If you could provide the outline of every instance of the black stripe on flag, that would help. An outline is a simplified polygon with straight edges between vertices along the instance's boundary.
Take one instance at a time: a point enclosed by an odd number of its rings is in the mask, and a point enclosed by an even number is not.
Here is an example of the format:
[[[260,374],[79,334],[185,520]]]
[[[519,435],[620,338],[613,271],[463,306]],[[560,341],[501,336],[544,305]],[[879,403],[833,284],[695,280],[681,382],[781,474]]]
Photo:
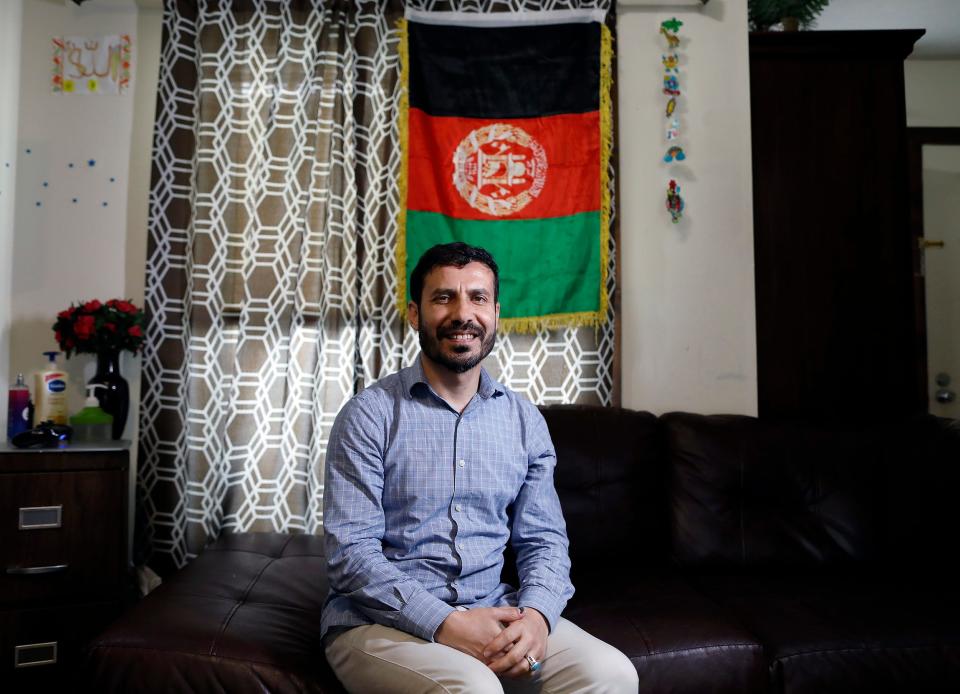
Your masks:
[[[601,30],[599,23],[571,23],[489,28],[424,24],[410,21],[408,25],[409,41],[409,104],[431,115],[482,118],[520,118],[597,111],[599,107],[600,56]]]

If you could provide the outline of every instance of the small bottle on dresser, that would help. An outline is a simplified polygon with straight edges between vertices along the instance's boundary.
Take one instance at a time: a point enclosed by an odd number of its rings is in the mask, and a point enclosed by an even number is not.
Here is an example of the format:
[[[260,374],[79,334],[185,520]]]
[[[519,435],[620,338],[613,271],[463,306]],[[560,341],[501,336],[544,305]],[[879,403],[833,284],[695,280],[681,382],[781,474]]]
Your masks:
[[[15,384],[10,387],[8,399],[8,412],[7,435],[8,440],[12,439],[15,435],[28,429],[31,425],[30,391],[25,384],[23,374],[19,372]]]

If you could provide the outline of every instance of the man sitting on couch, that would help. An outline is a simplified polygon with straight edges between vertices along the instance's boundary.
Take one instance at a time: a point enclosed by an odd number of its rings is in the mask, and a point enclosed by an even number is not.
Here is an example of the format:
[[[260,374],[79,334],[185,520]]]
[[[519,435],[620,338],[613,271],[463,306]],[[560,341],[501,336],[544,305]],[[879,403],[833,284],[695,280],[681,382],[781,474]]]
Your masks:
[[[431,247],[420,259],[410,278],[409,321],[420,337],[421,355],[414,365],[384,379],[356,395],[339,413],[331,433],[326,460],[324,524],[331,590],[323,611],[322,627],[328,660],[342,683],[350,692],[500,692],[504,690],[637,692],[637,671],[623,654],[559,616],[573,592],[565,526],[553,481],[555,454],[545,422],[534,405],[497,382],[479,365],[494,345],[499,315],[497,265],[486,250],[455,243]],[[520,590],[499,581],[507,541],[516,553]]]

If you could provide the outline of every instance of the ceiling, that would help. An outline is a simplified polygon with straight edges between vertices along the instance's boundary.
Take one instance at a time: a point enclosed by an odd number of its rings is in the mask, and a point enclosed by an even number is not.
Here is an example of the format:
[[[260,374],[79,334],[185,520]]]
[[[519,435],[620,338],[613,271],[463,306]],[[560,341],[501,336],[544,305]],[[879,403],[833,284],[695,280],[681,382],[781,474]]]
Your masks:
[[[891,29],[924,28],[927,32],[916,44],[911,59],[945,60],[960,59],[960,0],[831,0],[817,21],[815,30]]]

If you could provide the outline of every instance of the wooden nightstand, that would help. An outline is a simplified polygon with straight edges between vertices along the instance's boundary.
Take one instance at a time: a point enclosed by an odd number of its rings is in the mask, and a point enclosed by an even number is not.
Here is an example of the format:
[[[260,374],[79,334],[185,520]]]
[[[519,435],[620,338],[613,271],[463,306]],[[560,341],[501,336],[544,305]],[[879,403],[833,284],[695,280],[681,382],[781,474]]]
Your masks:
[[[81,445],[63,449],[20,450],[0,444],[0,689],[12,683],[13,691],[30,690],[60,682],[72,674],[84,643],[119,614],[127,578],[127,510],[129,455],[126,442],[102,445]]]

